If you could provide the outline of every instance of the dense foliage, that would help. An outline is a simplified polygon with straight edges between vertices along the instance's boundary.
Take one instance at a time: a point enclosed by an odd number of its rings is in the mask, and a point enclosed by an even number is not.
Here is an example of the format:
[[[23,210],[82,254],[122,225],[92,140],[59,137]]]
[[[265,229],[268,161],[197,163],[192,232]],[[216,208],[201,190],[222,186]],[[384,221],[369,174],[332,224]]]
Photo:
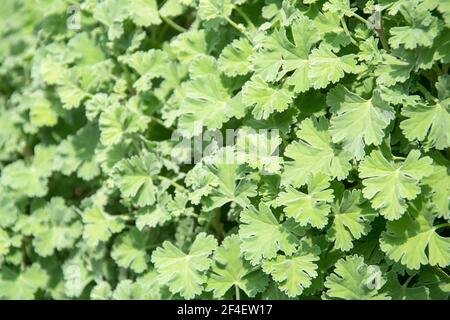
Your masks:
[[[365,1],[333,0],[103,0],[1,0],[0,21],[0,299],[248,299],[447,299],[450,290],[449,179],[450,115],[450,8],[448,0],[395,0]],[[237,129],[240,137],[223,147],[204,132],[224,133]],[[258,154],[248,145],[259,145],[263,140],[265,155]]]

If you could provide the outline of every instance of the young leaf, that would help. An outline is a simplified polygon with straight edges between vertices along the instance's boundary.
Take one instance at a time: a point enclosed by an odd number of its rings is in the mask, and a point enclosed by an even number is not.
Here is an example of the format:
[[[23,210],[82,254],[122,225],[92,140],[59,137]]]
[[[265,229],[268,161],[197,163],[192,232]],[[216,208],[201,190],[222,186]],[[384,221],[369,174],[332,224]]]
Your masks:
[[[385,293],[380,292],[386,281],[385,277],[377,266],[369,265],[365,264],[364,260],[361,256],[355,255],[340,259],[336,264],[334,272],[327,277],[325,283],[327,290],[324,294],[324,298],[331,299],[360,300],[390,300],[390,297]]]
[[[168,284],[171,292],[175,294],[179,294],[186,299],[191,299],[200,294],[203,290],[202,285],[206,282],[207,278],[205,274],[210,267],[212,261],[209,257],[217,246],[217,241],[211,236],[207,236],[204,232],[197,235],[188,253],[185,253],[171,243],[166,240],[161,247],[157,248],[152,255],[152,261],[155,265],[160,281]]]
[[[271,259],[276,257],[278,251],[282,251],[287,255],[291,255],[295,252],[298,242],[296,236],[301,231],[293,220],[288,220],[282,223],[274,216],[270,208],[261,202],[258,210],[252,206],[242,211],[240,220],[241,222],[239,233],[241,240],[241,250],[244,256],[251,264],[255,266],[263,259]]]
[[[400,263],[410,269],[419,269],[421,265],[429,264],[433,266],[437,265],[445,268],[450,262],[450,238],[441,236],[436,232],[437,228],[434,225],[435,216],[429,210],[426,202],[419,198],[410,204],[408,211],[401,219],[387,223],[386,231],[382,233],[380,240],[380,248],[390,259]]]
[[[219,298],[224,296],[228,292],[230,288],[234,286],[244,291],[247,296],[253,297],[258,293],[264,290],[268,281],[267,276],[257,267],[250,266],[250,263],[244,260],[240,253],[240,240],[237,235],[233,235],[224,239],[220,247],[217,248],[214,255],[214,263],[211,270],[211,274],[207,282],[206,290],[213,291],[215,298]]]
[[[279,288],[290,297],[295,297],[301,295],[305,289],[311,286],[313,280],[318,274],[317,272],[318,266],[316,262],[319,258],[316,252],[302,243],[295,254],[291,256],[278,255],[275,260],[267,260],[263,261],[263,271],[271,275],[274,280],[279,283]]]
[[[280,193],[277,199],[277,204],[280,205],[285,206],[284,211],[288,217],[291,217],[302,226],[310,225],[320,229],[324,228],[328,221],[328,215],[330,211],[330,204],[333,200],[333,190],[327,189],[330,185],[327,176],[322,174],[318,174],[309,177],[306,183],[308,191],[305,193],[297,190],[290,186],[287,187],[285,192]]]
[[[285,150],[285,156],[294,160],[285,162],[285,170],[282,176],[282,183],[285,185],[290,184],[297,188],[306,182],[309,175],[321,172],[332,178],[344,179],[348,174],[351,167],[349,162],[351,158],[350,154],[332,143],[331,136],[328,130],[328,121],[322,117],[318,119],[312,118],[308,118],[301,123],[299,132],[297,130],[297,136],[300,140],[292,142]]]
[[[357,159],[361,159],[365,153],[364,149],[365,145],[379,145],[382,141],[384,135],[383,131],[394,118],[395,114],[394,110],[389,104],[382,100],[378,92],[374,91],[372,97],[368,100],[364,99],[348,90],[343,85],[339,85],[327,94],[327,104],[331,106],[331,110],[333,113],[330,123],[330,132],[334,143],[343,143],[343,147],[347,150]]]
[[[420,184],[421,179],[432,174],[433,170],[431,157],[421,157],[419,150],[412,150],[403,162],[396,162],[386,159],[380,151],[375,150],[361,162],[359,168],[360,176],[363,180],[362,182],[364,186],[363,193],[364,197],[370,200],[373,208],[379,210],[380,214],[389,220],[395,220],[400,218],[406,210],[407,207],[406,200],[413,200],[420,192]]]

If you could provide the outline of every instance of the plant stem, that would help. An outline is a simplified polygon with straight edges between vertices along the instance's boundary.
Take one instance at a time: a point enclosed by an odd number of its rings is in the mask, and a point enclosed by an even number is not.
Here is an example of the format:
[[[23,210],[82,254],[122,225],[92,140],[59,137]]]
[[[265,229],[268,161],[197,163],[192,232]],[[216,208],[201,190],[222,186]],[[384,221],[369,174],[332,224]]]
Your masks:
[[[440,69],[438,65],[434,64],[436,65],[433,65],[433,69],[435,72],[437,77],[438,76],[442,74],[442,70]]]
[[[245,13],[245,12],[238,7],[236,6],[234,6],[234,10],[243,18],[249,27],[253,29],[255,28],[254,25],[250,19]]]
[[[159,124],[164,127],[166,127],[166,126],[162,120],[158,118],[153,116],[148,116],[152,119],[151,120]]]
[[[379,27],[378,29],[376,24],[374,28],[380,39],[383,49],[387,51],[389,50],[389,45],[386,39],[383,27],[382,24],[381,13],[380,11],[379,24],[380,22]]]
[[[353,17],[359,20],[363,23],[367,25],[368,23],[368,21],[364,18],[355,13],[352,13],[351,17]]]
[[[164,180],[168,182],[174,187],[179,190],[186,193],[189,191],[186,188],[179,184],[175,181],[169,178],[159,175],[153,177],[160,180]]]
[[[410,282],[414,277],[416,275],[413,275],[409,276],[409,277],[402,286],[405,288],[407,288],[407,287]]]
[[[383,49],[387,51],[389,50],[389,46],[387,40],[386,40],[383,28],[382,27],[379,29],[375,29],[380,39]]]
[[[236,300],[240,300],[240,291],[238,286],[236,284],[235,287],[235,296]]]
[[[169,18],[161,16],[162,20],[174,29],[180,32],[186,32],[187,30],[187,29],[179,25],[175,22]]]
[[[450,227],[450,223],[441,223],[443,224],[439,224],[435,226],[434,227],[435,231],[437,229],[448,227]]]
[[[440,268],[436,266],[433,268],[441,275],[446,279],[449,279],[450,278],[448,274]]]
[[[431,102],[437,103],[437,99],[434,97],[432,95],[422,84],[418,83],[416,85],[418,90],[425,96],[425,98]]]
[[[246,36],[248,36],[245,34],[245,30],[243,30],[243,28],[238,25],[228,17],[224,16],[223,16],[226,21],[233,27],[240,32]]]
[[[349,37],[352,43],[356,46],[358,46],[357,42],[354,40],[350,33],[348,29],[345,21],[344,18],[341,18],[341,24],[344,31]]]

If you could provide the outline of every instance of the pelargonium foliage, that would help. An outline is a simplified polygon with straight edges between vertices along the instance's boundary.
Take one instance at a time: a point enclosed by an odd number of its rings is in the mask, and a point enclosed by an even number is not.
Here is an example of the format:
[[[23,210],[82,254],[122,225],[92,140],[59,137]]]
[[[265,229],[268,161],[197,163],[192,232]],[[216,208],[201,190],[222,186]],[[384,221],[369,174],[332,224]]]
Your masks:
[[[61,0],[43,1],[2,0],[0,20],[0,299],[447,299],[449,292],[450,239],[449,235],[450,59],[450,8],[446,0],[355,1],[343,0]],[[220,134],[240,131],[232,143],[218,144],[211,133]]]

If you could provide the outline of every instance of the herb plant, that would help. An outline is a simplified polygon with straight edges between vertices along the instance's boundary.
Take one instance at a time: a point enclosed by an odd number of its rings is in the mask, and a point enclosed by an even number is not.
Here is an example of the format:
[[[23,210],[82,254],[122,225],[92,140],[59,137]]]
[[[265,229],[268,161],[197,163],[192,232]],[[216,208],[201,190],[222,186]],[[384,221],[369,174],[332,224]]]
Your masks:
[[[450,6],[447,0],[400,0],[360,1],[338,0],[83,0],[2,0],[0,20],[0,299],[447,299],[450,289],[449,187],[450,105]],[[238,132],[232,142],[212,138]]]

